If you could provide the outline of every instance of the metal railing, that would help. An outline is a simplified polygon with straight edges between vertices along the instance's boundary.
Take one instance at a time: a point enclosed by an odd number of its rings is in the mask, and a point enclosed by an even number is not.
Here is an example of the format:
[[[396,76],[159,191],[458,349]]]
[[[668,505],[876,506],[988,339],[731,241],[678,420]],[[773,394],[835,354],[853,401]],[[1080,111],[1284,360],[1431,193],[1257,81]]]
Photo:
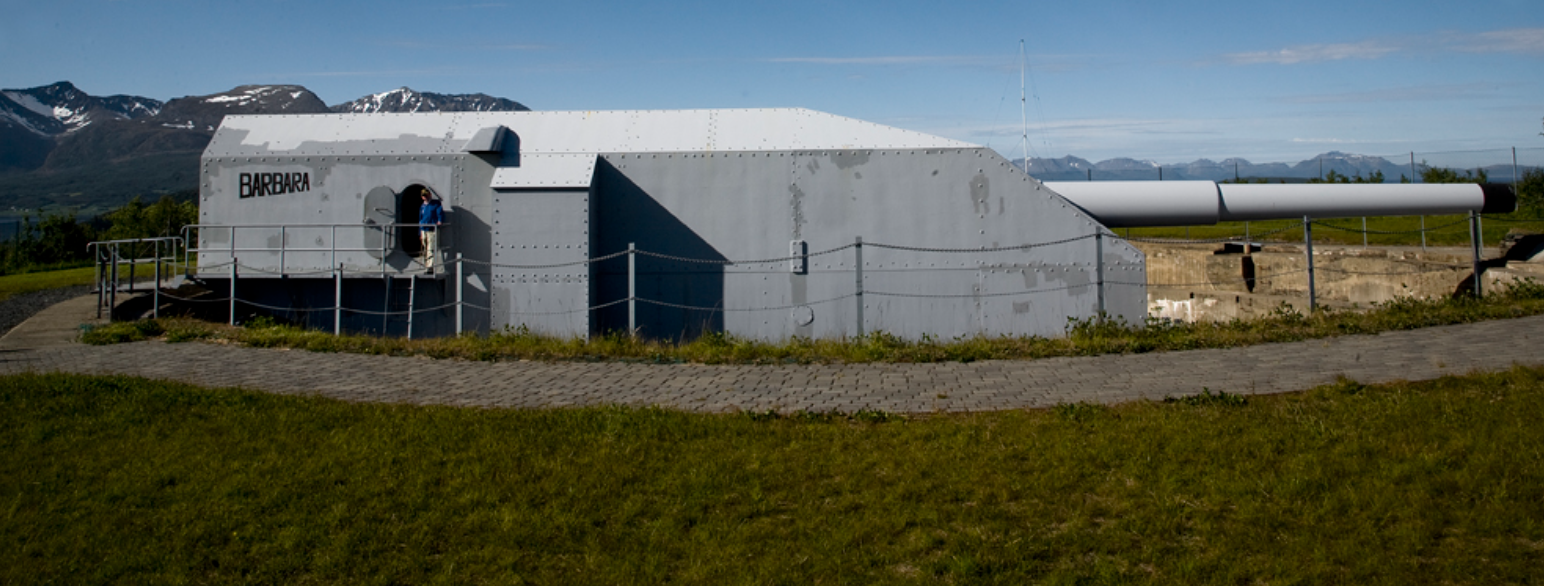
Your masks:
[[[362,223],[217,224],[191,224],[184,227],[182,232],[188,255],[223,256],[234,261],[243,253],[278,254],[277,271],[257,270],[282,276],[312,274],[326,274],[339,264],[339,253],[368,253],[377,259],[374,263],[381,274],[405,272],[392,270],[387,263],[390,254],[399,249],[398,240],[403,229],[418,230],[422,225],[415,223],[378,224],[368,222]],[[329,270],[289,272],[288,260],[292,254],[327,254]],[[264,230],[277,233],[279,246],[238,246],[238,235]],[[291,233],[326,230],[325,246],[296,247],[288,245]],[[339,246],[339,230],[361,230],[361,243],[372,239],[369,233],[374,232],[380,240],[380,246]],[[444,222],[436,227],[440,233],[435,254],[440,255],[448,249],[452,225]],[[208,231],[226,232],[227,241],[225,246],[201,246]]]
[[[153,264],[154,285],[151,289],[153,297],[153,317],[159,317],[161,287],[163,280],[162,265],[187,266],[187,251],[183,237],[159,237],[100,241],[88,243],[87,249],[94,261],[94,286],[98,295],[97,306],[98,318],[102,317],[104,302],[109,308],[116,307],[117,295],[123,284],[120,274],[120,266],[127,265],[128,293],[136,293],[136,269],[139,265],[148,263]],[[140,256],[148,244],[151,253],[148,257]],[[126,248],[129,254],[123,254]]]

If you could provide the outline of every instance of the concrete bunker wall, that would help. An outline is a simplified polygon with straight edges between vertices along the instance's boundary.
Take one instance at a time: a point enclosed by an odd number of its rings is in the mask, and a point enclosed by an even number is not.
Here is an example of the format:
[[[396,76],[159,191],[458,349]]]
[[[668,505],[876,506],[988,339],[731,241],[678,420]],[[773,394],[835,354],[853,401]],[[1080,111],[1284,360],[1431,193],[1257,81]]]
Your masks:
[[[454,302],[455,284],[447,275],[414,283],[400,275],[418,267],[416,229],[385,229],[384,224],[416,222],[416,195],[408,192],[424,186],[442,198],[450,228],[442,235],[443,258],[465,255],[464,326],[468,331],[487,332],[490,302],[489,237],[488,218],[492,209],[488,185],[498,156],[442,155],[385,156],[205,156],[201,164],[200,223],[213,225],[195,231],[200,277],[221,296],[230,292],[230,262],[237,259],[241,267],[238,294],[243,303],[292,308],[273,312],[295,322],[322,329],[332,329],[334,314],[319,309],[333,306],[336,293],[333,272],[342,264],[344,274],[342,326],[345,331],[405,336],[407,324],[405,317],[384,318],[377,313],[405,311],[410,297],[416,310]],[[456,331],[453,308],[415,314],[413,336],[451,335]]]
[[[639,303],[639,326],[647,336],[684,339],[713,329],[757,339],[852,337],[857,331],[853,250],[809,258],[806,272],[791,272],[789,262],[725,263],[788,256],[791,241],[803,241],[811,254],[864,240],[865,327],[907,337],[973,335],[1063,335],[1068,317],[1087,318],[1098,313],[1094,232],[1098,224],[988,149],[951,149],[605,154],[596,170],[592,240],[594,257],[625,250],[628,243],[675,258],[638,257],[638,296],[658,303]],[[1123,242],[1103,239],[1105,280],[1139,284],[1145,281],[1142,253]],[[626,297],[626,259],[621,258],[594,264],[590,299],[594,305]],[[1144,322],[1146,301],[1142,285],[1105,285],[1106,312],[1134,324]],[[960,253],[886,249],[872,244],[949,249],[995,248],[1071,239],[1075,242],[1024,249]],[[593,331],[625,330],[626,307],[616,306],[595,312]]]

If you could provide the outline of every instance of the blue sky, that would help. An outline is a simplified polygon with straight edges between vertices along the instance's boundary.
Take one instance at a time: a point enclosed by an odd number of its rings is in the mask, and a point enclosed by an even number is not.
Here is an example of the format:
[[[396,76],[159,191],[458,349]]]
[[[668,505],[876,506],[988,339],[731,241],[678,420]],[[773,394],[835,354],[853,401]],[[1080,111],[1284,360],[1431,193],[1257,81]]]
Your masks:
[[[211,0],[0,0],[0,88],[26,88],[66,79],[94,95],[129,94],[163,99],[220,92],[241,84],[301,84],[331,105],[402,86],[442,93],[489,93],[545,110],[805,107],[992,146],[1013,159],[1020,155],[1020,39],[1024,40],[1031,84],[1027,105],[1032,156],[1129,157],[1172,163],[1241,156],[1257,162],[1301,160],[1331,150],[1379,155],[1519,147],[1527,158],[1544,156],[1544,5],[1536,0],[1368,2],[975,2],[916,0],[881,2],[535,2],[470,0],[466,2]]]

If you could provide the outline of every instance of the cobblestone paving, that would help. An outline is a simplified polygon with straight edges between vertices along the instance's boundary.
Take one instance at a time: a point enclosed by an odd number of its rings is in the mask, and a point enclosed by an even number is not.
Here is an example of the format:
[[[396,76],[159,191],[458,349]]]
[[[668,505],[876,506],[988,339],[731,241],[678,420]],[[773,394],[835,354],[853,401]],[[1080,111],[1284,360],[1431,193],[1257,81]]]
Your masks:
[[[579,405],[652,405],[698,412],[746,410],[814,411],[874,409],[901,413],[979,411],[1042,407],[1075,402],[1113,403],[1200,393],[1204,389],[1243,394],[1292,392],[1331,382],[1342,375],[1363,383],[1433,379],[1444,375],[1505,369],[1515,364],[1544,365],[1544,352],[1539,347],[1544,316],[1409,331],[1227,349],[1019,361],[987,361],[972,363],[751,366],[657,365],[611,363],[477,362],[244,348],[215,344],[146,342],[96,347],[73,343],[31,348],[0,348],[0,373],[55,371],[100,374],[116,373],[183,381],[213,387],[237,386],[277,393],[321,395],[345,400],[492,407],[549,407]]]

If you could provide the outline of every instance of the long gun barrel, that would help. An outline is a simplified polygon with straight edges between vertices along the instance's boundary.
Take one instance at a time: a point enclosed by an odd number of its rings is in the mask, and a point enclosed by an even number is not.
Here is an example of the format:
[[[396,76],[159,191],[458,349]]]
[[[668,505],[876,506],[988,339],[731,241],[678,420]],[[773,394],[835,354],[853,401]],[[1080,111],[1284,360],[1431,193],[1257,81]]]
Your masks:
[[[1220,184],[1210,181],[1112,181],[1108,182],[1045,182],[1046,186],[1109,227],[1211,225],[1219,222],[1301,218],[1305,216],[1320,218],[1403,215],[1432,215],[1476,212],[1503,213],[1516,210],[1516,197],[1509,185],[1499,184]]]

